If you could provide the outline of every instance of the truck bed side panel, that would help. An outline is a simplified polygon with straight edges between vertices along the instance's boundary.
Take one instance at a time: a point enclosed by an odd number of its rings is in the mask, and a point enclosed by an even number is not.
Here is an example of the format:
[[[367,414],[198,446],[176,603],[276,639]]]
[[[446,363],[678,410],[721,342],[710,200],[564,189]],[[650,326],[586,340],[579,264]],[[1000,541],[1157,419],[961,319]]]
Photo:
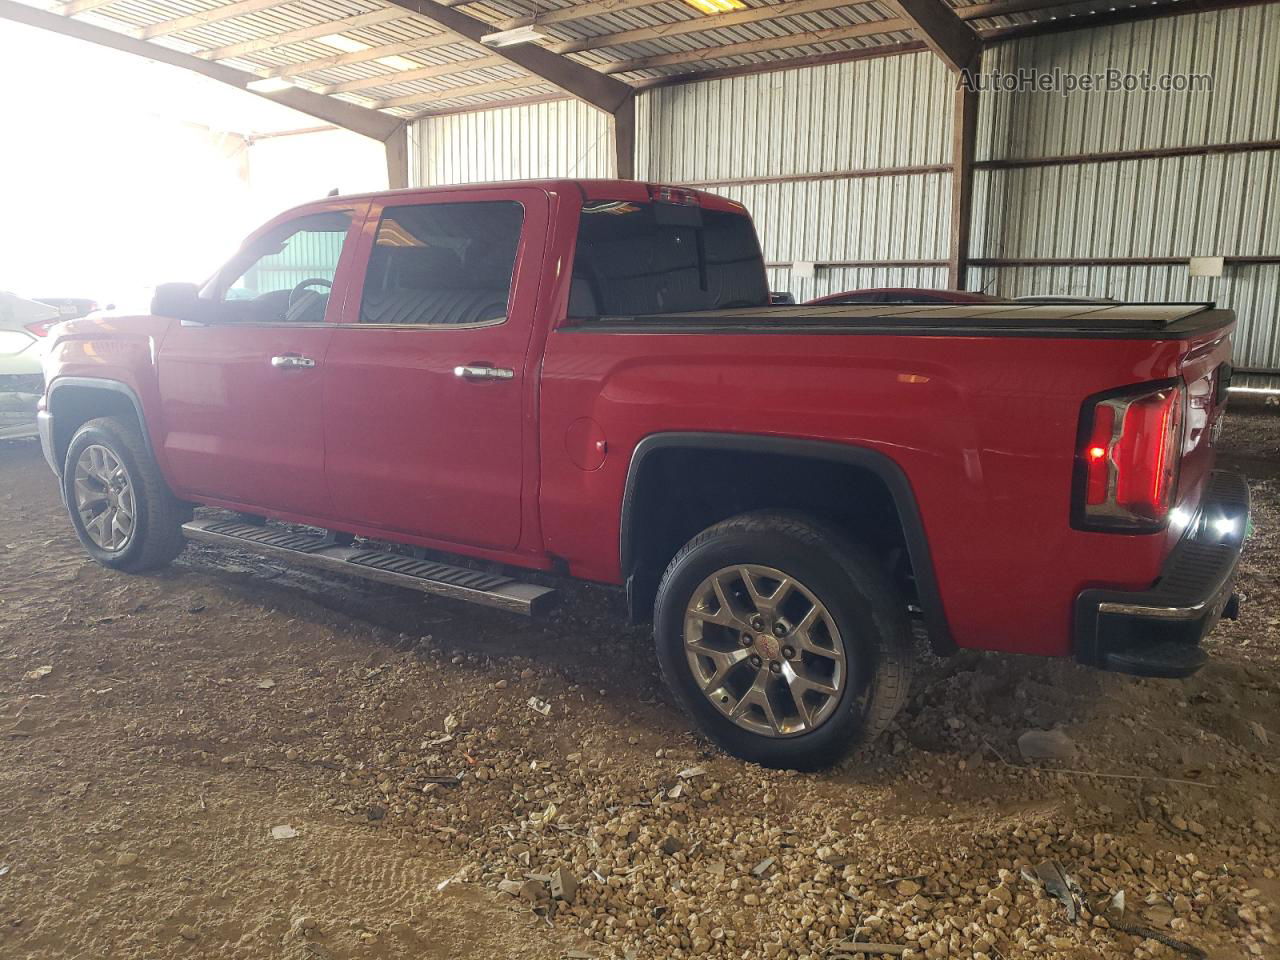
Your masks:
[[[1136,536],[1081,532],[1069,526],[1073,458],[1083,397],[1117,386],[1178,375],[1186,340],[1099,340],[1009,336],[809,335],[772,336],[730,331],[704,334],[609,332],[570,327],[550,334],[544,360],[540,426],[543,467],[540,503],[546,546],[580,576],[618,583],[620,507],[631,451],[648,434],[685,430],[795,437],[847,443],[879,452],[903,468],[918,502],[949,627],[959,645],[1060,656],[1069,652],[1072,602],[1081,588],[1100,583],[1139,590],[1150,585],[1171,545],[1170,533]],[[584,470],[581,443],[607,443],[602,465]]]

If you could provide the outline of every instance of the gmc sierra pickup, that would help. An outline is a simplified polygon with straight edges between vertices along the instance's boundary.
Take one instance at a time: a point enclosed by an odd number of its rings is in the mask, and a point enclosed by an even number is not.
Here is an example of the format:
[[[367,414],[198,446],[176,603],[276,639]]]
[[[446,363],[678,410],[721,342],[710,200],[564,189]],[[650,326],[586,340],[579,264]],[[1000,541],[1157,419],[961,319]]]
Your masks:
[[[771,306],[764,263],[749,215],[739,204],[704,192],[625,181],[540,181],[402,191],[322,200],[271,220],[207,284],[159,287],[149,316],[96,315],[54,328],[39,430],[79,539],[96,560],[133,573],[167,565],[192,538],[530,614],[552,599],[557,576],[624,586],[633,616],[653,619],[658,661],[677,700],[711,739],[739,757],[782,767],[818,767],[885,727],[908,693],[914,624],[940,653],[964,647],[1075,658],[1101,668],[1153,676],[1187,676],[1206,659],[1199,641],[1234,604],[1233,578],[1248,520],[1247,486],[1212,468],[1230,374],[1232,314],[1201,304]]]

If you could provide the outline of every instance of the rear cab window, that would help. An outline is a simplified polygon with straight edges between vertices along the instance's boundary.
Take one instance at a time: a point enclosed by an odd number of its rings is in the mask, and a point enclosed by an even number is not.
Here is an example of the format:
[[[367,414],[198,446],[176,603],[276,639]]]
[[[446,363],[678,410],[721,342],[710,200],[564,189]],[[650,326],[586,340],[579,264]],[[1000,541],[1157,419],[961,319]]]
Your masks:
[[[666,315],[710,310],[767,306],[771,300],[763,259],[753,225],[745,213],[703,208],[695,202],[588,201],[581,209],[567,315],[574,319],[613,316]]]
[[[361,324],[370,325],[467,327],[502,323],[506,319],[515,262],[524,219],[524,207],[515,201],[473,201],[458,203],[437,203],[388,207],[383,212],[368,263],[358,319]]]

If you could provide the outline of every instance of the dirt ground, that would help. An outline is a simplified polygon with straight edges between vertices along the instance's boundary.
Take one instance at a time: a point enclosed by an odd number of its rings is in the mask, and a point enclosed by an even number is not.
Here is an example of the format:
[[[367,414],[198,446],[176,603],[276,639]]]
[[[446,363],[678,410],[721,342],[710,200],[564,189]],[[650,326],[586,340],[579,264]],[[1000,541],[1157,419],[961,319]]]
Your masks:
[[[970,653],[924,663],[909,707],[889,734],[838,769],[814,776],[762,771],[718,754],[691,733],[662,690],[646,630],[625,626],[613,592],[580,586],[542,623],[384,587],[303,574],[245,555],[193,547],[164,574],[133,579],[94,565],[78,547],[35,444],[0,445],[0,958],[459,958],[824,958],[844,936],[901,947],[912,958],[1278,957],[1280,738],[1280,416],[1235,413],[1225,434],[1223,459],[1251,476],[1257,526],[1242,563],[1243,618],[1214,632],[1212,665],[1187,682],[1139,680],[1042,660]],[[1024,730],[1058,725],[1076,745],[1073,760],[1024,761],[1015,742]],[[1031,873],[1053,860],[1080,885],[1081,913],[1074,923]]]

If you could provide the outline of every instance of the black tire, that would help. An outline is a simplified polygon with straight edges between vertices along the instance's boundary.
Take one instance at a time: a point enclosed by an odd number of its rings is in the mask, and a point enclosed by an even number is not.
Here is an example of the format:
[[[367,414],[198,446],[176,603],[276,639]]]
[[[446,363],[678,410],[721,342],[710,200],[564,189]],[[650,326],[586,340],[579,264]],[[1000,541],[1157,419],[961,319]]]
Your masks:
[[[191,516],[190,507],[174,497],[147,448],[136,424],[113,416],[89,420],[77,430],[68,447],[62,477],[63,497],[77,535],[89,555],[105,566],[130,573],[138,573],[165,567],[181,552],[185,544],[180,525]],[[75,470],[82,453],[93,444],[107,448],[124,467],[133,491],[134,515],[132,533],[119,549],[106,549],[94,542],[76,505]]]
[[[730,754],[765,766],[790,769],[818,769],[834,763],[857,745],[872,740],[887,727],[907,699],[912,663],[911,636],[905,603],[869,552],[828,532],[803,515],[775,512],[755,512],[738,516],[709,527],[686,544],[669,564],[658,590],[654,622],[658,658],[668,686],[702,732]],[[701,585],[717,571],[739,564],[754,564],[773,568],[797,579],[825,606],[838,630],[845,657],[847,681],[827,718],[812,730],[779,737],[752,732],[725,716],[703,693],[686,656],[685,621],[687,608]]]

